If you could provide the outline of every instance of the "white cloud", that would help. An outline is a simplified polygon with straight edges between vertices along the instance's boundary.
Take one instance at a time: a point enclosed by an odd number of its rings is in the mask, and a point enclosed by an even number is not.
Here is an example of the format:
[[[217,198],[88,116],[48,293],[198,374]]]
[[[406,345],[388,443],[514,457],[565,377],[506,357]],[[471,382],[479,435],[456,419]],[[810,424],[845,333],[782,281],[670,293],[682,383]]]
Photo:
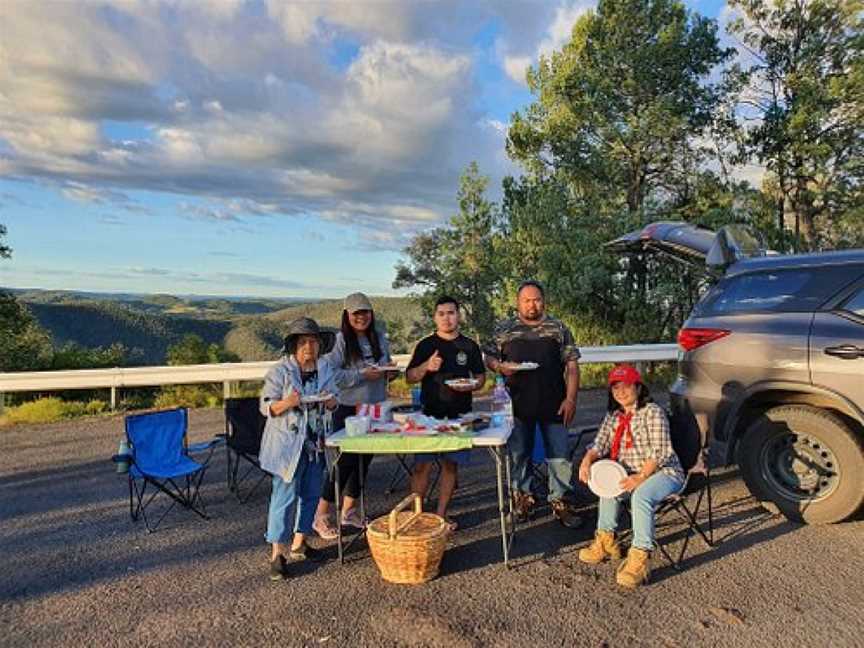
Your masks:
[[[573,26],[581,15],[595,7],[597,2],[590,0],[575,0],[563,4],[556,7],[549,23],[539,41],[532,43],[527,47],[504,40],[498,43],[498,48],[501,53],[502,65],[508,76],[519,84],[526,84],[526,72],[529,66],[536,64],[542,56],[548,56],[561,49],[571,36]]]
[[[287,2],[283,0],[266,0],[267,12],[281,27],[288,42],[300,45],[315,39],[331,40],[340,31],[349,32],[357,36],[393,40],[403,40],[417,35],[417,31],[422,31],[422,23],[418,15],[417,6],[403,0],[377,0],[373,2],[359,2],[351,0],[332,0],[328,2]],[[436,3],[425,3],[429,5],[439,5],[435,9],[443,12],[456,3],[449,1]]]
[[[519,83],[526,84],[526,74],[529,67],[534,63],[534,59],[530,56],[505,56],[503,64],[505,71],[510,78]]]
[[[166,192],[184,197],[180,215],[219,223],[244,223],[250,215],[317,216],[372,233],[387,227],[405,228],[402,236],[440,221],[453,213],[459,173],[474,159],[493,178],[492,187],[511,166],[503,154],[504,124],[490,122],[472,103],[478,83],[474,66],[476,31],[494,17],[511,26],[539,24],[533,3],[498,6],[443,0],[437,3],[381,2],[292,3],[274,0],[264,5],[238,0],[187,2],[183,0],[89,0],[83,3],[35,1],[0,3],[0,175],[52,184],[69,199],[135,208],[117,197],[133,191]]]
[[[125,203],[129,202],[128,196],[118,192],[90,186],[79,182],[69,182],[61,189],[61,193],[68,198],[78,202],[98,204],[121,203]]]

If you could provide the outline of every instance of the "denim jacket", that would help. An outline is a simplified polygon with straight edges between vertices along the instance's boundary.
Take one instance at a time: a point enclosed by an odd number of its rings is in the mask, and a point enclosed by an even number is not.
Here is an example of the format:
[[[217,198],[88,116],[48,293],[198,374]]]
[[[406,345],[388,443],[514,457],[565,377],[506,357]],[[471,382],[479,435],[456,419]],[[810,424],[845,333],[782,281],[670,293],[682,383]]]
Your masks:
[[[293,408],[277,416],[270,413],[270,403],[281,399],[294,392],[311,395],[313,393],[327,392],[338,395],[335,373],[330,363],[320,357],[317,364],[318,376],[317,386],[308,384],[303,387],[300,368],[294,356],[284,357],[268,371],[260,398],[260,411],[267,418],[259,454],[259,461],[262,469],[272,474],[280,476],[284,481],[289,482],[293,479],[299,461],[306,447],[305,412],[300,408]]]

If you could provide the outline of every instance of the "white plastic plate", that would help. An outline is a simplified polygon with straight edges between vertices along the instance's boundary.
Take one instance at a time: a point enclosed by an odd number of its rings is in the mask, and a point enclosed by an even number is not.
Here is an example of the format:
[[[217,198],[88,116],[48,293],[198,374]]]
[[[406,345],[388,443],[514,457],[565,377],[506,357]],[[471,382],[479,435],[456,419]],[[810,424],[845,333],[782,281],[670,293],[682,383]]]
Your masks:
[[[627,477],[627,471],[620,463],[607,459],[603,459],[595,462],[591,465],[589,482],[588,483],[589,488],[599,497],[610,498],[616,497],[624,492],[620,485],[620,481]]]

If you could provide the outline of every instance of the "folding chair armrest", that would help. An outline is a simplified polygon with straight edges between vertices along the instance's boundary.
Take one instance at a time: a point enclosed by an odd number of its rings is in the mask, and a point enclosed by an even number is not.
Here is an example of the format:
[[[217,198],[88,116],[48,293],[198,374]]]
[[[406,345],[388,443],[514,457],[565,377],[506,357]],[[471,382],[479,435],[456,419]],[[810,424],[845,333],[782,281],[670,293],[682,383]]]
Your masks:
[[[133,463],[133,455],[128,453],[121,454],[116,454],[111,457],[111,461],[114,463]]]
[[[225,434],[218,434],[208,441],[188,445],[187,452],[189,454],[211,450],[225,443]]]

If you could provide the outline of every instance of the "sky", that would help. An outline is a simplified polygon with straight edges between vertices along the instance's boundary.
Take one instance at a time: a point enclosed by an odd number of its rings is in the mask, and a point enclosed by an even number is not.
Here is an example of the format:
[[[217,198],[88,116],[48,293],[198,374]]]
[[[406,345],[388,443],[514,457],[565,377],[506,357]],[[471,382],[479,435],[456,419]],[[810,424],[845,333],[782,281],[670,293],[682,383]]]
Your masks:
[[[564,44],[576,19],[596,4],[588,0],[439,0],[292,2],[285,0],[1,0],[0,5],[0,224],[6,225],[12,260],[0,260],[0,287],[261,297],[340,297],[358,290],[374,295],[390,295],[395,266],[412,235],[446,222],[455,212],[459,176],[473,160],[490,180],[490,198],[497,199],[502,177],[521,172],[505,155],[504,142],[510,116],[533,101],[523,79],[526,67]],[[727,10],[721,0],[687,0],[690,9],[721,20]]]

